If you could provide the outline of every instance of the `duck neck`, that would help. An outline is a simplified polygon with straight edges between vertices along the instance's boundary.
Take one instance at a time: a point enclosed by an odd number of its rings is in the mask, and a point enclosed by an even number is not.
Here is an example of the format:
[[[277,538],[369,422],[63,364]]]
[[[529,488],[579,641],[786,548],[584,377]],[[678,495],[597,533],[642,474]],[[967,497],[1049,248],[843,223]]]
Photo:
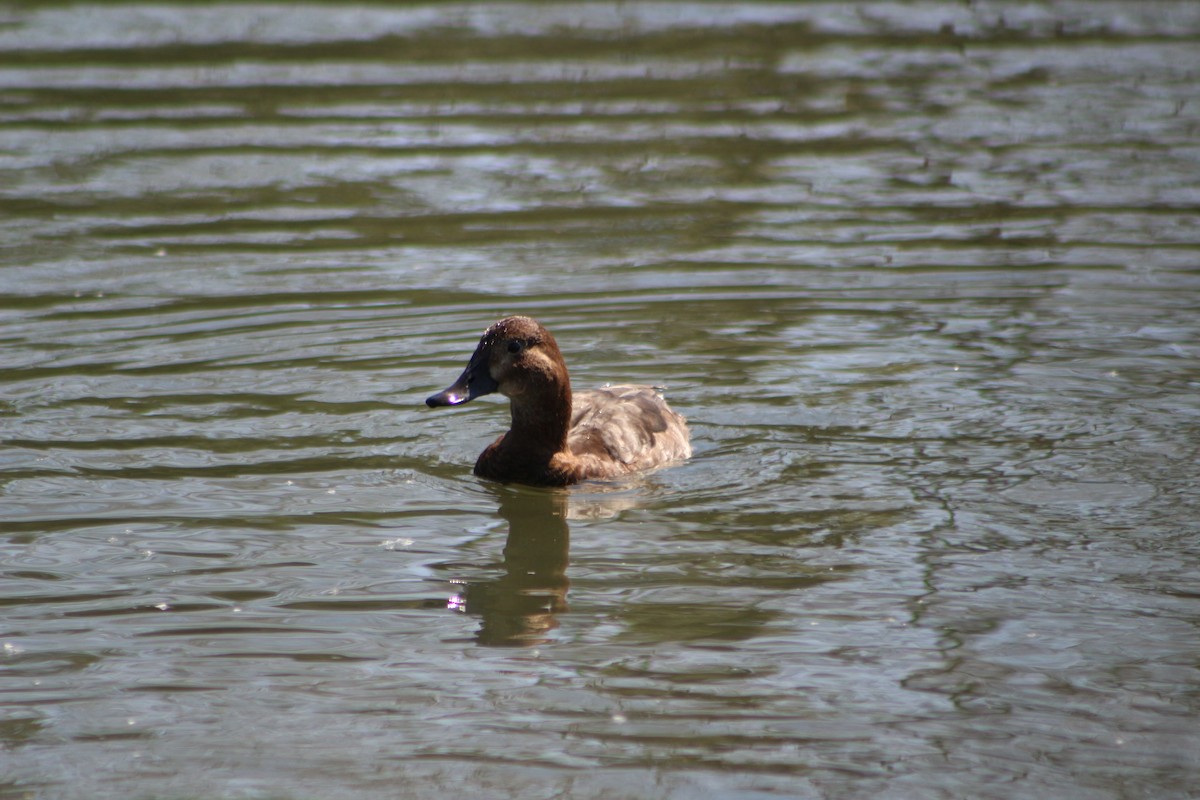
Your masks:
[[[563,381],[555,385],[546,387],[543,391],[531,392],[520,397],[511,398],[511,441],[540,454],[544,453],[546,458],[566,449],[572,409],[572,395],[569,382]]]

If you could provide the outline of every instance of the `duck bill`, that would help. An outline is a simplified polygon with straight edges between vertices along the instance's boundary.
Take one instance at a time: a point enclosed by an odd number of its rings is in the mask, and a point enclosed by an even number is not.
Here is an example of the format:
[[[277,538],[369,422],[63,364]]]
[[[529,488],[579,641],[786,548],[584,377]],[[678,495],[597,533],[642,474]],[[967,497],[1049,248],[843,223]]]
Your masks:
[[[444,390],[427,398],[425,402],[430,407],[454,406],[468,402],[478,397],[498,391],[498,384],[491,376],[484,358],[477,352],[472,358],[466,369],[452,385]]]

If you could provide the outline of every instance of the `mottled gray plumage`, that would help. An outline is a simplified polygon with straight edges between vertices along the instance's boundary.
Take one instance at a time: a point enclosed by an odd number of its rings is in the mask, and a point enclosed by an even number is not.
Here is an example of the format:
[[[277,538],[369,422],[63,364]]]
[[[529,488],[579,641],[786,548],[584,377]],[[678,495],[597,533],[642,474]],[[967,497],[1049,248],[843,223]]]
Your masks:
[[[567,447],[577,456],[592,455],[606,456],[628,466],[632,470],[643,469],[672,461],[686,459],[692,454],[685,419],[670,409],[660,394],[653,387],[625,384],[578,392],[574,395]]]

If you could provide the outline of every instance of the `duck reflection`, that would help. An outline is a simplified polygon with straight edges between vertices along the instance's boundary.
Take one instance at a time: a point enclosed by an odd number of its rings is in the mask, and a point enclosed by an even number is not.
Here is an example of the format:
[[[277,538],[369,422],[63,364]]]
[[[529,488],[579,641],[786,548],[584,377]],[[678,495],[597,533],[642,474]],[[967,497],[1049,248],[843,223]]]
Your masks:
[[[569,520],[592,520],[613,518],[623,511],[638,505],[638,492],[644,483],[632,479],[621,483],[587,484],[569,489],[528,487],[517,484],[487,486],[497,499],[499,515],[508,522],[509,530],[503,553],[503,573],[497,578],[463,581],[462,591],[446,603],[451,609],[479,616],[483,620],[475,639],[479,644],[494,646],[532,646],[548,642],[558,624],[557,615],[567,611],[569,543]]]
[[[480,616],[482,620],[476,639],[481,645],[504,646],[530,646],[544,643],[557,626],[556,615],[567,610],[566,597],[570,582],[566,574],[569,546],[568,493],[560,489],[534,489],[518,486],[500,486],[494,488],[499,504],[499,514],[508,522],[509,530],[503,553],[503,573],[497,578],[466,583],[461,593],[448,602],[451,608]]]

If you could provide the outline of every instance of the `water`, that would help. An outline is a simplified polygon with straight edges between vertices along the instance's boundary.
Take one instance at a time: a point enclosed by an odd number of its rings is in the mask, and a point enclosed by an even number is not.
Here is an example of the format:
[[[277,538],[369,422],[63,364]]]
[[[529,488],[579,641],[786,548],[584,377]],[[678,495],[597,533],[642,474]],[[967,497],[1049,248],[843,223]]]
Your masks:
[[[366,5],[32,4],[4,8],[0,39],[0,798],[61,798],[694,797],[1175,798],[1200,783],[1200,508],[1196,488],[1200,425],[1200,4],[1131,2],[918,4],[887,3]],[[531,313],[556,333],[579,387],[623,380],[662,384],[692,425],[696,454],[688,464],[619,482],[548,491],[481,483],[469,468],[506,419],[499,402],[431,412],[421,400],[456,377],[484,327],[506,313]]]

